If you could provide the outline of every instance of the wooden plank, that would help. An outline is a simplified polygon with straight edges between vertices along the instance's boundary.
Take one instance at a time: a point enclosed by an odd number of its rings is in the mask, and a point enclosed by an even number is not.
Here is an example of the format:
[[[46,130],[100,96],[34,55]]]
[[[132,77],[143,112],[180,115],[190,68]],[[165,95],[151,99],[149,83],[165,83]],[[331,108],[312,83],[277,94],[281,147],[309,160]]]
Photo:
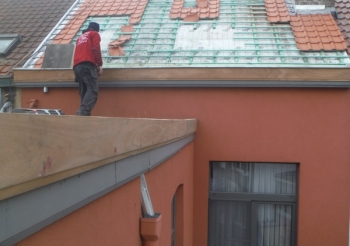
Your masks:
[[[74,82],[74,74],[72,69],[32,69],[28,70],[17,70],[14,74],[14,80],[17,80],[17,82],[70,82]]]
[[[94,117],[12,114],[0,114],[0,135],[0,155],[2,159],[0,165],[0,200],[86,171],[117,160],[149,150],[175,141],[192,134],[196,131],[197,119],[177,120],[138,119],[122,118]]]
[[[105,68],[103,74],[99,79],[100,82],[138,80],[142,81],[171,80],[226,80],[281,81],[350,81],[350,69],[346,68],[144,68],[122,69],[111,69]],[[14,71],[14,81],[23,83],[26,82],[70,82],[74,81],[74,75],[71,69],[20,69]]]

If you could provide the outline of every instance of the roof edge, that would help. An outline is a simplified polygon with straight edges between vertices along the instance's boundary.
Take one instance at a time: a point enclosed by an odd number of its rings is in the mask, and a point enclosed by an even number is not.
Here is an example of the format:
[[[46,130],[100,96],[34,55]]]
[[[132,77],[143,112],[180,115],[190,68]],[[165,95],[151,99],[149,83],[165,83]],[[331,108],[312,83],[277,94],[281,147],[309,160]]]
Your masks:
[[[163,80],[161,81],[121,81],[115,82],[111,81],[105,82],[99,82],[99,88],[346,88],[346,89],[350,88],[350,81],[345,82],[331,81],[310,81],[306,82],[300,81],[244,81],[240,80],[236,81],[215,81],[211,80],[205,81],[175,81]],[[57,88],[74,88],[78,87],[78,83],[68,82],[39,82],[26,82],[24,83],[15,83],[16,88],[40,88],[44,87]]]
[[[0,129],[3,139],[21,139],[21,141],[14,141],[6,147],[0,149],[0,153],[8,153],[9,158],[5,158],[4,162],[0,165],[4,171],[0,175],[0,200],[43,186],[104,165],[122,159],[175,142],[195,133],[197,129],[197,119],[148,119],[104,117],[90,117],[87,121],[85,117],[67,116],[48,117],[44,115],[8,114],[0,114],[0,119],[6,117],[6,121]],[[79,125],[84,134],[75,135],[77,125]],[[79,144],[87,139],[91,139],[81,149]],[[18,135],[17,127],[26,129]],[[20,148],[22,155],[11,155],[12,152],[17,153]],[[85,128],[94,129],[93,133],[84,130]],[[33,147],[22,149],[24,145]],[[5,142],[0,139],[0,144]],[[24,168],[21,164],[26,163]]]
[[[141,175],[150,171],[181,151],[181,150],[194,141],[195,135],[194,133],[186,137],[168,144],[124,159],[109,163],[105,165],[77,175],[68,178],[60,182],[56,182],[28,192],[23,194],[0,201],[0,213],[5,215],[8,220],[0,220],[0,227],[8,229],[6,235],[0,235],[0,245],[13,245],[34,233],[95,200],[131,181],[136,179]],[[8,203],[14,204],[12,211],[7,211],[7,206],[1,206]],[[20,213],[26,210],[28,204],[31,204],[31,213]],[[64,200],[64,203],[58,202]]]
[[[350,69],[346,68],[247,68],[242,68],[134,68],[104,69],[104,73],[99,79],[99,81],[108,83],[111,81],[115,82],[130,81],[215,81],[216,84],[219,81],[259,81],[262,83],[265,81],[278,81],[282,82],[286,81],[309,82],[315,81],[324,82],[346,82],[350,81]],[[15,84],[23,83],[30,83],[34,85],[37,83],[49,83],[74,82],[74,74],[72,69],[14,69],[14,80]]]

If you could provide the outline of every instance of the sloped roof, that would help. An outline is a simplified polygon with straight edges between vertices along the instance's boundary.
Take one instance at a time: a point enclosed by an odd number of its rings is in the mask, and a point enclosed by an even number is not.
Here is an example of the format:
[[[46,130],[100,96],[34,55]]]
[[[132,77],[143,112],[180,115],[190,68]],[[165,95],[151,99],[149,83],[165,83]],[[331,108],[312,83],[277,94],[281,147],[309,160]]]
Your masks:
[[[309,13],[297,14],[293,6],[292,12],[290,8],[288,8],[286,0],[264,0],[268,19],[271,23],[290,23],[296,42],[297,47],[301,50],[306,51],[340,51],[347,50],[347,45],[331,13],[323,11],[325,13]],[[349,11],[349,6],[344,5],[342,10]]]
[[[337,23],[344,38],[347,45],[347,51],[350,55],[350,0],[335,0],[335,7],[337,14],[338,20],[337,18]]]
[[[90,21],[98,21],[101,25],[100,30],[102,51],[104,67],[115,68],[174,67],[347,67],[350,63],[346,52],[341,51],[346,49],[345,45],[322,46],[324,51],[315,51],[311,49],[302,49],[297,45],[291,25],[287,23],[276,24],[268,22],[268,17],[274,9],[268,8],[269,14],[267,14],[266,3],[272,4],[270,0],[263,1],[259,0],[221,0],[214,5],[219,7],[219,17],[211,20],[209,12],[217,9],[209,7],[215,3],[209,0],[207,8],[201,1],[184,2],[180,0],[142,0],[138,1],[126,0],[85,0],[76,5],[68,14],[65,20],[48,39],[55,43],[73,43]],[[118,46],[118,52],[108,52],[109,44],[125,35],[132,36],[129,40]],[[31,61],[27,67],[41,67],[45,46],[43,45],[40,53],[32,57]],[[130,24],[134,25],[134,32],[123,32],[122,27]],[[190,19],[185,21],[186,16],[181,13],[185,9],[190,9]],[[286,7],[277,8],[278,13],[286,14]],[[304,52],[304,50],[312,50],[315,52]],[[198,17],[193,19],[192,14]],[[301,40],[298,35],[296,40]],[[337,29],[335,25],[330,26]],[[106,4],[110,5],[109,9]]]
[[[310,50],[317,51],[323,50],[327,51],[336,50],[346,50],[347,48],[345,41],[331,14],[326,14],[324,15],[318,14],[314,15],[299,15],[291,16],[291,24],[294,35],[297,43],[297,47],[301,50],[305,50],[306,51]]]
[[[278,23],[289,22],[290,20],[290,15],[285,0],[265,0],[265,4],[267,15],[268,21],[274,23]]]
[[[14,66],[21,66],[28,59],[30,54],[35,50],[63,16],[75,1],[76,0],[6,0],[0,0],[0,34],[19,34],[21,37],[21,43],[6,57],[0,57],[0,76],[10,73],[10,69]]]

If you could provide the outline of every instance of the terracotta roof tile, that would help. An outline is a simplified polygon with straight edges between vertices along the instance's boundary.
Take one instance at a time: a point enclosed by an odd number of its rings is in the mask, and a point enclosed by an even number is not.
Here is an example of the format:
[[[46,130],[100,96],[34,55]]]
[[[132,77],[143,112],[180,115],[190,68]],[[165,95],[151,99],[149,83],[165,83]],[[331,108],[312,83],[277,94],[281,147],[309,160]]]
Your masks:
[[[193,14],[197,14],[199,12],[199,8],[191,8],[190,13]],[[211,9],[210,12],[213,12],[211,11],[215,12],[215,11]]]
[[[181,15],[179,13],[175,13],[174,15],[174,13],[170,13],[170,16],[168,16],[172,19],[175,19],[180,17]]]
[[[217,13],[211,13],[209,14],[209,18],[217,18],[219,16],[219,12],[215,12]]]
[[[197,0],[196,2],[198,7],[200,8],[204,8],[208,7],[208,3],[207,0]]]
[[[315,26],[304,26],[305,29],[308,33],[316,31],[316,30]]]
[[[323,50],[329,51],[334,50],[346,50],[346,44],[344,38],[340,34],[340,32],[331,14],[324,15],[318,14],[316,15],[296,15],[291,18],[291,26],[295,37],[296,43],[298,48],[305,51],[310,50],[316,51]],[[304,30],[300,29],[303,25]]]
[[[121,47],[124,43],[132,38],[132,36],[130,35],[123,35],[118,38],[118,39],[113,41],[108,44],[108,52],[110,56],[124,56],[125,54],[122,48]],[[122,32],[123,30],[123,29],[127,31],[133,31],[133,29],[132,25],[130,25],[122,27]]]
[[[141,21],[141,17],[133,17],[131,14],[129,21],[130,24],[136,24],[140,22]]]
[[[182,8],[181,11],[182,14],[186,14],[190,13],[190,9],[188,8]]]
[[[38,60],[34,67],[37,68],[41,68],[44,58],[43,54]]]
[[[190,14],[186,16],[183,20],[187,22],[197,22],[199,19],[199,15],[195,13],[194,14]]]
[[[197,7],[189,8],[185,8],[183,7],[184,3],[184,0],[173,0],[173,4],[169,14],[169,17],[172,19],[180,18],[185,20],[183,21],[197,21],[200,19],[205,19],[209,18],[210,19],[217,18],[219,15],[219,0],[198,0],[196,1]],[[193,16],[196,15],[197,17]]]
[[[111,49],[108,50],[109,55],[112,56],[124,56],[125,54],[125,53],[121,47],[119,45],[118,47]]]
[[[59,39],[64,40],[69,43],[73,38],[82,25],[85,21],[88,16],[95,16],[118,15],[130,15],[129,20],[129,24],[136,24],[140,22],[143,13],[148,2],[148,0],[137,0],[139,1],[125,0],[98,1],[92,0],[85,0],[85,1],[76,12],[72,19],[60,33],[66,35],[64,36],[57,35],[55,39]],[[61,42],[65,41],[58,41]]]
[[[290,21],[290,17],[287,6],[284,0],[265,0],[265,7],[267,15],[268,21],[272,23],[281,23],[288,22]]]
[[[6,74],[12,67],[12,66],[5,65],[7,66],[2,66],[0,71],[2,74]]]

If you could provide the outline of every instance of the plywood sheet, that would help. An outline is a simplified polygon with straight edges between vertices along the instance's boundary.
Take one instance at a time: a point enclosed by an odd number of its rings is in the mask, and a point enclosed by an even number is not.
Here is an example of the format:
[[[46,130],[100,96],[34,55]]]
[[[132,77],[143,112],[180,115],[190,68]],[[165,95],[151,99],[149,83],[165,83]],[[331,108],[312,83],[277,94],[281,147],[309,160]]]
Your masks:
[[[237,80],[272,81],[301,81],[305,82],[312,81],[350,81],[350,69],[346,68],[169,68],[125,69],[110,69],[106,68],[99,80],[102,82],[125,81],[138,81],[177,80],[181,80],[185,81],[190,80],[226,80],[233,81]],[[61,69],[35,69],[25,70],[22,69],[14,71],[14,81],[20,83],[31,82],[74,82],[74,77],[73,70]]]
[[[0,155],[2,159],[0,165],[0,199],[4,199],[6,190],[17,185],[18,192],[23,192],[27,190],[26,186],[36,180],[34,187],[38,187],[38,181],[43,180],[42,185],[77,174],[108,163],[119,158],[123,158],[167,144],[185,137],[195,132],[197,123],[196,119],[178,120],[148,119],[114,118],[106,117],[88,117],[43,115],[11,114],[0,114],[0,136]],[[22,188],[20,184],[25,184]]]

